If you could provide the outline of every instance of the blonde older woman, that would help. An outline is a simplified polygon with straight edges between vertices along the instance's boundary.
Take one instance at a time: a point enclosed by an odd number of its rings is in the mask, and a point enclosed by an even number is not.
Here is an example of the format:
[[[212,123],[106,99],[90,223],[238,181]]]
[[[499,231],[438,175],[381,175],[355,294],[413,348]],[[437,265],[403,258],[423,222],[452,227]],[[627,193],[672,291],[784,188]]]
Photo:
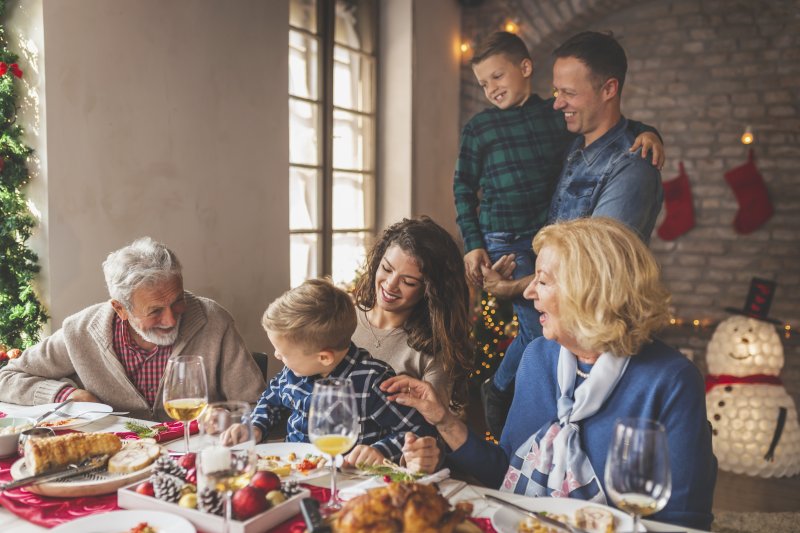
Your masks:
[[[621,417],[641,417],[660,421],[666,427],[674,489],[668,504],[654,519],[706,530],[712,522],[711,505],[717,470],[706,415],[702,377],[694,365],[674,349],[651,337],[668,320],[668,294],[659,280],[659,269],[652,254],[637,236],[621,223],[605,218],[589,218],[554,224],[539,231],[532,244],[537,256],[535,277],[524,293],[540,313],[544,336],[528,344],[517,375],[517,386],[509,416],[498,447],[475,434],[439,403],[431,386],[401,375],[385,382],[384,387],[400,403],[417,408],[437,429],[452,451],[447,458],[489,486],[532,496],[566,496],[606,503],[603,474],[614,421]],[[424,468],[436,455],[410,452]]]

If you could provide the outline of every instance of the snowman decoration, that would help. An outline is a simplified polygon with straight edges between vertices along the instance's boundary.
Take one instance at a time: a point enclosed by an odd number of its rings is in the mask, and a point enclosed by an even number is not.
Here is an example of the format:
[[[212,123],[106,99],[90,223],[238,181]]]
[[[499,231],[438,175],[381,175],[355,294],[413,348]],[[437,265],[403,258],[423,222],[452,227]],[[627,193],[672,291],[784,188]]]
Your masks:
[[[734,316],[720,322],[707,348],[707,361],[709,374],[706,379],[706,405],[712,428],[714,453],[718,459],[720,469],[736,473],[765,477],[791,476],[800,473],[800,427],[794,402],[781,383],[779,375],[784,363],[784,354],[782,344],[773,324],[778,322],[766,318],[775,286],[775,282],[753,278],[745,311],[728,310],[745,316]]]

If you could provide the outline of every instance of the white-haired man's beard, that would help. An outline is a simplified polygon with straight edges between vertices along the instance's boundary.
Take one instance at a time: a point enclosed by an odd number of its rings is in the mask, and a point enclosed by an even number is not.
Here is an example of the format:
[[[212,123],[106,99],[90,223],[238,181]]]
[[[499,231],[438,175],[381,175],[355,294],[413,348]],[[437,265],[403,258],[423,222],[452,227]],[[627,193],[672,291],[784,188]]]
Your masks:
[[[129,316],[128,322],[134,331],[143,339],[148,342],[161,346],[170,346],[176,342],[182,317],[177,317],[175,326],[165,332],[163,328],[155,327],[145,330],[140,327],[136,318]]]

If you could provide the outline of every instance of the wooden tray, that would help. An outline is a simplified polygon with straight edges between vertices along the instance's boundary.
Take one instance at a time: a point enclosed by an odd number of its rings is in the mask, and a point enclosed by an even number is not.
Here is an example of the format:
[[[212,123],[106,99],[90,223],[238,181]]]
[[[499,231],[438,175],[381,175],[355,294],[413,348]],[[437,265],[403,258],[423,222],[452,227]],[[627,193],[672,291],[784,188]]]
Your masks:
[[[134,484],[120,489],[118,493],[118,506],[127,509],[147,509],[163,511],[179,515],[187,519],[200,530],[210,533],[220,533],[223,529],[223,518],[218,516],[192,509],[185,508],[175,504],[137,493]],[[300,501],[304,498],[310,497],[310,491],[303,489],[297,494],[278,505],[245,521],[233,520],[230,524],[230,533],[258,533],[265,532],[291,518],[300,512]]]
[[[47,482],[28,486],[23,489],[39,495],[55,497],[74,497],[93,496],[112,493],[125,486],[149,476],[152,469],[152,465],[141,470],[125,474],[112,474],[105,471],[94,472],[59,481]],[[12,466],[10,472],[14,480],[29,476],[30,474],[27,468],[24,458],[20,458]]]

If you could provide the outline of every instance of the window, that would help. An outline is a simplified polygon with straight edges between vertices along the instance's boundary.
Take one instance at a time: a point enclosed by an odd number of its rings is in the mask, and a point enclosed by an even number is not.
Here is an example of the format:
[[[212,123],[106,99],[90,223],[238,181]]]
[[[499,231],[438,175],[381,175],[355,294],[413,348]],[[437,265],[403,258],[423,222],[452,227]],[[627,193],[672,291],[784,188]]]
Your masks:
[[[335,283],[350,283],[365,258],[368,237],[374,233],[375,207],[375,130],[376,58],[375,41],[376,11],[373,0],[290,0],[289,37],[290,232],[291,285],[296,286],[312,276],[331,275]]]

